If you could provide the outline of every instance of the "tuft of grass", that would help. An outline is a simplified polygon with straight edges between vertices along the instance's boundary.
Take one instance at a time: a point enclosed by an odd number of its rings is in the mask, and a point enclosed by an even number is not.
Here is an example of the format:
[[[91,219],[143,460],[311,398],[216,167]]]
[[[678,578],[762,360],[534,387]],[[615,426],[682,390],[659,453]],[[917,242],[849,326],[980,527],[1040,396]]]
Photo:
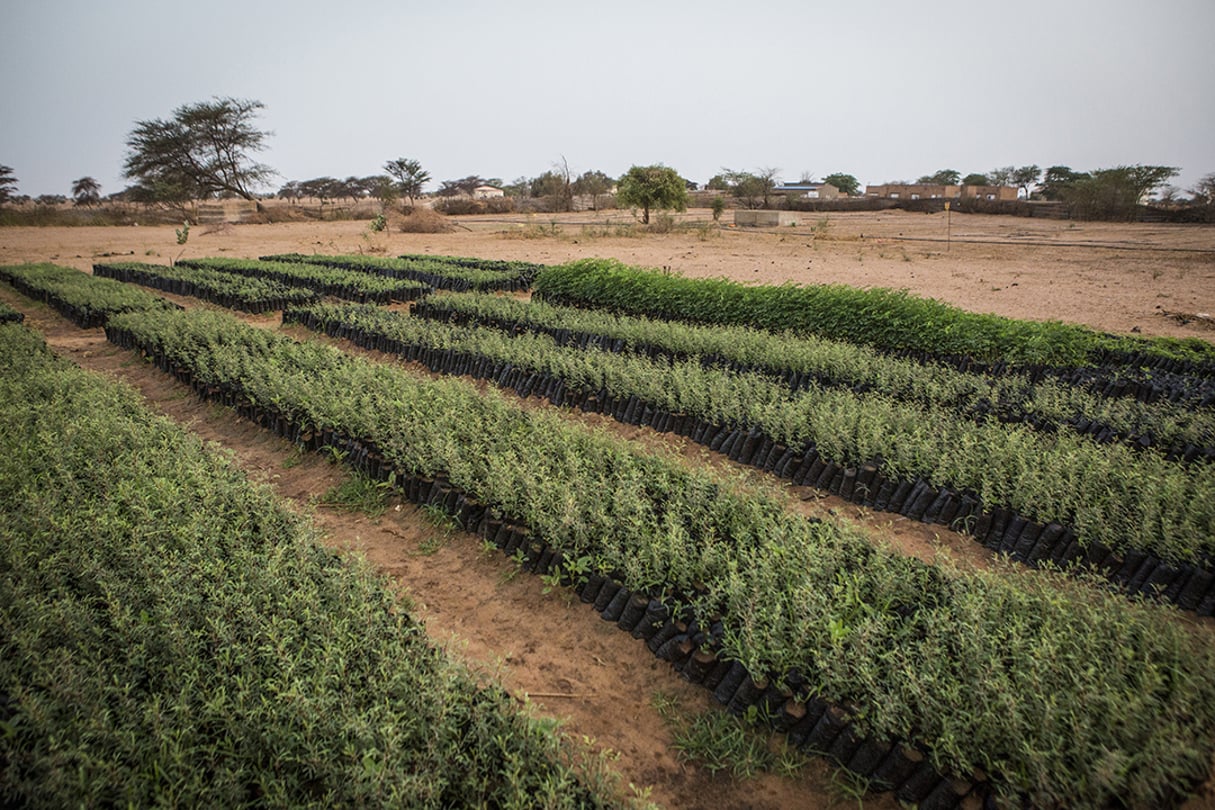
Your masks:
[[[417,554],[425,556],[433,555],[440,549],[458,528],[455,518],[439,506],[431,504],[423,504],[419,509],[421,515],[439,531],[424,538],[419,544]]]
[[[301,448],[295,447],[289,456],[282,461],[281,466],[285,469],[290,469],[299,465],[303,459],[303,452]]]
[[[658,691],[652,696],[651,703],[670,729],[673,739],[672,745],[683,761],[695,763],[713,773],[728,772],[734,779],[750,779],[761,773],[774,773],[784,776],[794,776],[804,763],[804,759],[770,734],[765,734],[750,724],[756,717],[738,718],[724,711],[712,710],[694,714],[688,713],[678,699]]]
[[[387,482],[377,482],[362,474],[354,474],[338,485],[325,492],[317,498],[318,505],[347,512],[361,512],[372,519],[380,516],[386,511],[389,488]]]

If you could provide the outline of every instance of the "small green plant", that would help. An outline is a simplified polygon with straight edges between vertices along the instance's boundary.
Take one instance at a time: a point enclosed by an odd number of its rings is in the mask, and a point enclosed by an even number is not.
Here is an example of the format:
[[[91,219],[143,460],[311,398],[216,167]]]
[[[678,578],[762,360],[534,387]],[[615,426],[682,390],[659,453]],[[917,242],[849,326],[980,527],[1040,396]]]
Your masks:
[[[190,226],[187,220],[180,229],[175,229],[176,239],[177,245],[185,245],[188,241]]]
[[[844,768],[839,768],[832,771],[830,776],[829,789],[832,793],[836,794],[843,800],[856,802],[858,808],[863,808],[865,796],[870,792],[870,781]]]
[[[419,542],[416,554],[420,556],[431,556],[438,552],[444,545],[449,536],[446,534],[433,534],[424,538]]]
[[[721,217],[725,210],[726,204],[724,197],[720,195],[716,195],[713,199],[711,203],[712,216],[715,223],[720,222]]]
[[[685,761],[693,762],[715,774],[725,770],[737,779],[750,779],[763,772],[795,773],[800,766],[798,758],[787,755],[779,755],[770,749],[765,735],[725,711],[711,710],[696,714],[688,714],[678,700],[659,691],[651,698],[651,703],[670,729],[673,739],[672,746]]]
[[[420,508],[421,514],[434,526],[442,530],[445,534],[449,534],[457,529],[457,524],[454,517],[443,509],[440,505],[434,504],[423,504]]]
[[[441,506],[434,504],[424,504],[419,507],[420,514],[438,530],[426,536],[418,543],[417,555],[428,556],[435,554],[446,542],[458,528],[455,517],[443,510]]]
[[[379,517],[386,509],[388,487],[386,483],[375,481],[363,474],[356,474],[322,494],[316,501],[319,505],[347,512],[361,512],[371,518]]]
[[[386,217],[382,214],[378,214],[371,222],[369,227],[372,232],[383,232],[387,227],[388,223]]]

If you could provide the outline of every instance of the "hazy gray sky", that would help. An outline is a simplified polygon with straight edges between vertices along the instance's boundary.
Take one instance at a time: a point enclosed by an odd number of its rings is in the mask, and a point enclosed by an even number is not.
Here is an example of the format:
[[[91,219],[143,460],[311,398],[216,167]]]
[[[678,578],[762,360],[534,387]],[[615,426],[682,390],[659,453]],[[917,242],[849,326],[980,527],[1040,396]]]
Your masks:
[[[360,2],[224,0],[169,4],[161,0],[1,0],[0,164],[12,166],[23,194],[68,193],[73,180],[91,174],[108,194],[129,185],[121,176],[126,139],[136,120],[170,117],[176,107],[217,96],[257,99],[267,105],[257,125],[274,133],[261,159],[286,179],[377,174],[389,158],[416,157],[437,181],[474,174],[505,179],[541,174],[564,156],[575,173],[596,168],[616,177],[634,164],[664,163],[701,184],[725,167],[744,170],[775,166],[784,180],[846,171],[865,184],[917,177],[945,167],[975,173],[1010,164],[1067,165],[1079,170],[1138,163],[1180,166],[1182,188],[1215,169],[1215,0],[932,0],[751,0],[617,0],[601,3],[549,0],[364,0]]]

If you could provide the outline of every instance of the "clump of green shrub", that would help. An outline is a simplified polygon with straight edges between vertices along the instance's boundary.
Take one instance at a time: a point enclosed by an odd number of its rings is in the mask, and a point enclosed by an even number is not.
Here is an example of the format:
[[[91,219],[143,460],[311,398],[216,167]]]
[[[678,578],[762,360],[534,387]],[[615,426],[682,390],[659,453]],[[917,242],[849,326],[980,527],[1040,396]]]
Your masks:
[[[505,693],[452,663],[430,643],[385,582],[362,565],[319,546],[312,528],[198,439],[143,408],[135,391],[58,361],[34,335],[14,324],[0,329],[0,583],[0,805],[7,807],[131,806],[324,807],[602,807],[614,804],[597,768],[584,778],[572,768],[569,751],[550,728],[522,716]]]

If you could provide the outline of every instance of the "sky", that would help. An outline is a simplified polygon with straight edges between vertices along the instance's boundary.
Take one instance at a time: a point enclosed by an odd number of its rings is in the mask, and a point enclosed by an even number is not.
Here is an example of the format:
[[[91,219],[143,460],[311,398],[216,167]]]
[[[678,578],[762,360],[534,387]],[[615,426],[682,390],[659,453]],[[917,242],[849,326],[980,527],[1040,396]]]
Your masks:
[[[289,180],[378,174],[389,159],[416,158],[437,183],[473,175],[510,181],[547,172],[564,159],[575,175],[593,169],[618,177],[634,165],[664,164],[700,184],[724,170],[775,170],[785,182],[843,172],[866,184],[912,179],[947,168],[967,174],[1009,165],[1066,165],[1078,171],[1132,164],[1170,165],[1182,170],[1171,182],[1184,190],[1215,169],[1215,3],[1210,0],[929,0],[733,0],[616,0],[607,4],[572,0],[360,0],[218,0],[171,4],[155,0],[0,0],[0,163],[13,169],[19,195],[68,194],[74,179],[91,175],[106,194],[122,190],[125,143],[137,121],[169,117],[181,106],[221,96],[257,100],[265,105],[254,125],[272,133],[258,159],[278,172],[273,189]]]

